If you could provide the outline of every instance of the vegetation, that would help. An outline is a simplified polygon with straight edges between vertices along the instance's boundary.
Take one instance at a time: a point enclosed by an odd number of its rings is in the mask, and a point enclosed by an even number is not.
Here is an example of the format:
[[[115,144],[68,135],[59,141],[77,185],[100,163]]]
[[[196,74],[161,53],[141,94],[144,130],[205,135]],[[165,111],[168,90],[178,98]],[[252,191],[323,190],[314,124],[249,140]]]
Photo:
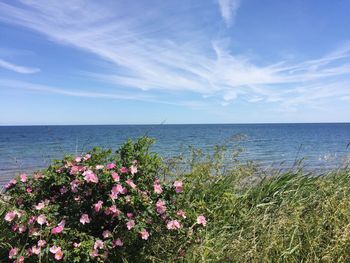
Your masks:
[[[142,137],[137,143],[128,142],[114,156],[108,151],[96,150],[90,152],[92,159],[84,166],[96,168],[96,164],[104,164],[105,168],[97,172],[99,183],[85,182],[83,173],[77,172],[82,184],[78,186],[82,193],[93,188],[90,198],[78,205],[73,205],[74,194],[71,189],[57,198],[52,208],[50,204],[40,211],[45,212],[47,221],[52,222],[50,226],[45,225],[41,230],[48,244],[40,250],[39,256],[25,256],[25,262],[37,262],[39,257],[43,262],[60,260],[66,262],[122,261],[127,262],[325,262],[350,262],[350,170],[345,168],[328,172],[320,176],[295,168],[285,172],[264,171],[252,164],[240,164],[233,155],[231,164],[223,163],[223,151],[218,147],[213,155],[207,156],[199,151],[193,151],[191,158],[181,158],[163,162],[155,155],[149,152],[150,139]],[[22,203],[28,204],[25,213],[39,213],[34,207],[61,188],[72,175],[65,170],[57,173],[57,169],[65,167],[69,161],[74,162],[75,158],[68,157],[56,162],[42,173],[45,177],[35,181],[31,187],[36,190],[28,194],[26,188],[20,189],[20,183],[9,188],[2,198],[0,228],[0,250],[1,262],[7,262],[11,247],[37,246],[38,237],[33,239],[27,231],[21,234],[13,232],[13,223],[5,220],[6,215],[17,207],[21,196],[26,196]],[[131,207],[123,200],[110,200],[111,189],[114,184],[111,172],[105,164],[116,163],[115,171],[119,171],[123,167],[128,167],[128,171],[120,181],[133,199],[133,212],[136,224],[130,232],[124,225],[130,220],[126,214]],[[116,205],[122,212],[122,216],[113,222],[114,229],[109,228],[112,237],[103,239],[103,227],[110,226],[110,218],[105,215],[99,217],[93,212],[88,214],[92,223],[83,224],[79,222],[83,213],[96,204],[98,200],[103,200],[103,210],[110,206],[109,202],[121,202]],[[137,185],[137,189],[148,191],[148,202],[143,203],[142,196],[125,181],[129,178]],[[58,235],[52,234],[52,229],[60,224],[63,214],[67,219],[63,231]],[[160,198],[166,202],[166,214],[157,212],[156,203]],[[57,259],[50,249],[54,244],[62,249],[63,255]],[[137,164],[133,160],[138,160],[136,173],[130,173],[130,167]],[[104,248],[100,248],[101,243],[97,243],[97,256],[94,252],[97,240],[103,241]],[[162,192],[157,194],[155,184],[161,185]],[[117,238],[124,242],[122,246],[115,246]],[[16,256],[25,255],[25,250],[19,250]],[[174,180],[183,184],[174,184]],[[186,214],[178,213],[180,209]]]

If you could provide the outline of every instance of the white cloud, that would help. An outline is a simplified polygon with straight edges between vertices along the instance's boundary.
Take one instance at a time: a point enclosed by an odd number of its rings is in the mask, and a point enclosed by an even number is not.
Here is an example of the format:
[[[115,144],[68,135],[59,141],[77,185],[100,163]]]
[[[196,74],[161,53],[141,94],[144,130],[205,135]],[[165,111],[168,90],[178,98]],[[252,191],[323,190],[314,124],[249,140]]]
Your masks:
[[[219,5],[221,15],[223,19],[228,27],[232,25],[234,21],[237,11],[240,5],[240,0],[217,0]]]
[[[240,96],[250,102],[264,101],[274,103],[279,103],[289,107],[308,102],[302,96],[313,101],[318,100],[312,93],[322,92],[323,96],[332,96],[332,85],[340,88],[338,81],[333,78],[347,76],[350,72],[350,63],[345,62],[350,58],[350,42],[320,58],[293,63],[286,61],[264,65],[255,63],[248,57],[232,53],[220,39],[212,39],[203,33],[200,27],[193,31],[193,24],[187,33],[184,24],[182,30],[178,29],[179,23],[186,23],[177,19],[172,23],[153,10],[138,10],[137,14],[118,5],[118,1],[113,1],[111,5],[101,5],[96,1],[41,1],[23,0],[21,5],[13,5],[0,2],[0,21],[25,27],[43,34],[51,40],[64,45],[69,45],[95,55],[98,58],[108,62],[108,70],[103,69],[99,72],[85,72],[88,77],[115,84],[116,91],[128,90],[130,92],[146,91],[156,100],[163,101],[159,94],[167,93],[175,98],[174,94],[191,94],[191,105],[196,95],[201,100],[215,99],[226,105]],[[234,14],[239,5],[239,1],[219,1],[223,16],[231,24],[234,19]],[[98,94],[90,92],[85,96],[108,97],[112,94],[101,95],[99,90]],[[350,95],[349,89],[342,88],[341,96]],[[169,103],[184,105],[189,102],[174,101]],[[324,90],[315,88],[322,86]],[[325,87],[325,80],[329,81]]]
[[[2,59],[0,59],[0,67],[19,73],[26,74],[31,74],[40,72],[40,69],[36,68],[33,68],[21,66],[11,63]]]

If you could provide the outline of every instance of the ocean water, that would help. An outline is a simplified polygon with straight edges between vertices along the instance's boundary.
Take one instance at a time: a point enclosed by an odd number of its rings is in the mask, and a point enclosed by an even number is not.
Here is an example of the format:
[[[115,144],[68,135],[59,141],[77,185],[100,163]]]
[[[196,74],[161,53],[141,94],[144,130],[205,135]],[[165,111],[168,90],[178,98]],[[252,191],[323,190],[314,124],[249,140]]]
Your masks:
[[[229,150],[234,150],[237,146],[244,148],[244,152],[240,155],[241,160],[252,160],[263,166],[279,165],[282,161],[284,166],[292,166],[296,158],[304,158],[304,165],[309,168],[326,169],[336,167],[350,159],[350,148],[346,148],[350,141],[350,122],[341,124],[239,124],[185,125],[108,125],[86,126],[4,126],[0,127],[0,180],[2,184],[17,173],[25,171],[29,172],[47,166],[52,159],[59,158],[66,154],[79,154],[90,149],[94,146],[116,149],[129,138],[135,139],[145,134],[158,140],[152,149],[166,158],[188,153],[190,146],[208,151],[212,150],[214,145],[226,145]]]

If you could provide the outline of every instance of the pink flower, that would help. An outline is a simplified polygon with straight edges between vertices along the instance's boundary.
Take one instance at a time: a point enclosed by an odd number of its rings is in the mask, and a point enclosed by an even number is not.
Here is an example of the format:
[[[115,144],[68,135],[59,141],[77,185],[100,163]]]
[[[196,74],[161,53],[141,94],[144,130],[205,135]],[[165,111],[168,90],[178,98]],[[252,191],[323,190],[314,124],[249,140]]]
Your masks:
[[[20,233],[24,233],[27,229],[27,227],[22,225],[18,227],[18,232]]]
[[[101,240],[96,240],[94,244],[94,248],[95,250],[98,249],[103,249],[104,247],[104,242]]]
[[[130,219],[133,218],[134,214],[133,216],[133,213],[127,213],[127,217]]]
[[[129,179],[125,181],[132,189],[135,189],[136,188],[136,184],[133,184],[135,183],[131,180]]]
[[[115,240],[112,242],[113,249],[114,248],[118,246],[119,247],[123,246],[123,243],[121,239],[119,238]]]
[[[48,250],[52,253],[55,254],[54,256],[56,260],[61,260],[63,256],[63,251],[62,253],[61,247],[56,247],[55,245],[53,246]]]
[[[8,212],[5,216],[4,220],[5,218],[5,222],[6,221],[10,222],[16,217],[17,213],[16,211],[11,211],[13,212]]]
[[[63,254],[62,250],[60,250],[56,252],[54,256],[55,259],[59,261],[60,260],[62,259],[63,255]]]
[[[168,222],[167,225],[167,229],[172,230],[178,229],[182,227],[181,226],[180,223],[176,220],[172,220]]]
[[[20,181],[24,183],[27,182],[27,178],[28,180],[27,175],[27,174],[24,173],[20,175]]]
[[[15,256],[17,255],[18,251],[18,249],[16,248],[12,248],[9,252],[9,257],[8,255],[9,259],[11,259]]]
[[[77,162],[77,163],[81,162],[82,158],[83,157],[78,156],[75,158],[75,162]]]
[[[81,182],[77,179],[73,180],[70,184],[72,192],[75,193],[78,191],[78,187],[80,183]]]
[[[117,185],[112,187],[111,193],[111,197],[112,199],[116,199],[118,198],[118,194],[123,194],[127,192],[127,189],[125,188],[120,184]]]
[[[106,168],[108,169],[112,169],[116,167],[116,164],[112,163],[108,164],[107,164]]]
[[[46,216],[42,214],[38,216],[37,219],[37,223],[41,225],[45,224],[47,222],[46,217]]]
[[[131,174],[133,175],[137,173],[138,171],[137,166],[136,165],[132,165],[129,169]]]
[[[73,245],[73,247],[77,248],[80,247],[81,244],[76,242],[74,242]]]
[[[44,240],[39,240],[37,243],[38,246],[40,247],[44,247],[46,245],[46,241]]]
[[[70,174],[73,175],[78,174],[76,173],[80,172],[84,170],[84,167],[82,166],[72,166],[70,170]]]
[[[134,228],[135,224],[135,221],[133,220],[129,220],[126,224],[128,230],[132,230],[130,229]]]
[[[41,253],[41,248],[36,246],[33,246],[31,249],[32,253],[38,255]]]
[[[197,224],[202,224],[200,225],[206,226],[206,218],[202,215],[201,215],[197,217]]]
[[[99,181],[97,176],[90,170],[88,170],[83,173],[84,177],[84,180],[88,182],[97,183],[99,182],[97,181]]]
[[[12,185],[14,185],[18,182],[14,179],[12,179],[12,181],[11,179],[9,183]]]
[[[112,214],[113,217],[119,216],[121,213],[122,212],[118,209],[117,209],[115,205],[112,205],[112,206],[108,208],[105,210],[105,214],[108,215]]]
[[[103,231],[102,235],[104,239],[106,239],[112,236],[112,233],[108,230],[104,230],[106,231]]]
[[[158,194],[161,194],[163,191],[161,185],[158,183],[154,183],[153,188],[154,186],[154,192]]]
[[[126,167],[122,167],[119,169],[120,173],[128,173],[128,169]]]
[[[179,211],[178,209],[177,215],[185,219],[186,217],[186,216],[185,212],[181,209]]]
[[[68,190],[65,186],[64,186],[60,188],[60,192],[62,195],[66,193]]]
[[[111,174],[114,181],[119,182],[120,178],[118,174],[119,173],[113,172],[111,173],[113,174]]]
[[[164,214],[166,210],[165,202],[162,200],[158,200],[156,204],[156,210],[158,214]]]
[[[23,263],[25,258],[23,257],[25,256],[20,256],[18,259],[13,262],[14,263]]]
[[[54,254],[58,252],[60,249],[61,251],[61,247],[57,247],[56,245],[52,245],[54,246],[50,247],[49,251]]]
[[[80,219],[80,224],[81,222],[84,226],[86,223],[90,223],[90,219],[88,215],[89,214],[82,214],[81,218]]]
[[[89,160],[91,158],[91,154],[87,154],[82,158],[86,161]]]
[[[64,228],[65,224],[65,220],[62,220],[58,225],[58,226],[52,229],[51,232],[53,234],[58,234],[62,232]]]
[[[101,209],[103,204],[103,201],[99,200],[101,201],[99,201],[93,205],[94,209],[94,210],[97,214]]]
[[[45,202],[43,201],[39,203],[35,206],[36,211],[37,210],[40,210],[44,208],[45,206]]]
[[[149,236],[149,234],[147,230],[143,229],[144,230],[140,231],[141,238],[144,240],[147,240]]]
[[[102,170],[104,167],[104,165],[96,165],[95,169],[98,170]]]
[[[27,193],[31,193],[32,192],[32,188],[31,187],[27,187],[26,190]]]
[[[183,182],[181,181],[175,181],[173,185],[174,185],[176,193],[181,193],[183,190]]]

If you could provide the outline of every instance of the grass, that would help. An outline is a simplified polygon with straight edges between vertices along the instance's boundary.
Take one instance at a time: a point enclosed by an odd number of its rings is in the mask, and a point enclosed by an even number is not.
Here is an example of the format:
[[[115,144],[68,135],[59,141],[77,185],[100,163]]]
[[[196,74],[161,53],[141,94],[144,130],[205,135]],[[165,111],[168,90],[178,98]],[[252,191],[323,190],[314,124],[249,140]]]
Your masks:
[[[186,262],[350,262],[350,169],[346,168],[330,171],[321,176],[298,169],[281,172],[272,171],[268,172],[262,170],[251,164],[241,164],[233,159],[231,164],[223,164],[219,150],[206,159],[200,152],[195,153],[191,159],[173,161],[163,173],[171,177],[181,175],[186,183],[185,190],[180,201],[187,209],[195,214],[204,214],[207,219],[207,226],[198,237],[190,242],[183,240],[174,240],[166,237],[148,246],[143,262],[173,262],[177,261]],[[187,163],[188,167],[182,170],[175,162]],[[5,228],[0,221],[0,230]]]

